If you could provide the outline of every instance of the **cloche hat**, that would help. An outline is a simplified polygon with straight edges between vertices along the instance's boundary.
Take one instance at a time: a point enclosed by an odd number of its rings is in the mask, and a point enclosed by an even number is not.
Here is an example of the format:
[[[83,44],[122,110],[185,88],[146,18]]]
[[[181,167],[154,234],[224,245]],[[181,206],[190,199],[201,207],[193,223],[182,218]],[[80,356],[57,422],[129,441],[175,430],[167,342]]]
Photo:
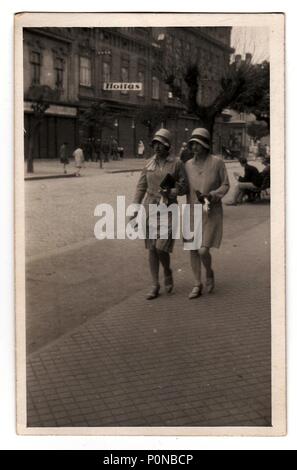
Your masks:
[[[195,129],[194,129],[189,140],[189,143],[193,142],[197,142],[207,149],[210,149],[210,135],[207,129],[203,128],[197,128]]]
[[[155,140],[156,141],[160,142],[168,148],[170,148],[171,144],[171,134],[167,129],[163,128],[160,128],[155,134],[152,140],[152,144]]]

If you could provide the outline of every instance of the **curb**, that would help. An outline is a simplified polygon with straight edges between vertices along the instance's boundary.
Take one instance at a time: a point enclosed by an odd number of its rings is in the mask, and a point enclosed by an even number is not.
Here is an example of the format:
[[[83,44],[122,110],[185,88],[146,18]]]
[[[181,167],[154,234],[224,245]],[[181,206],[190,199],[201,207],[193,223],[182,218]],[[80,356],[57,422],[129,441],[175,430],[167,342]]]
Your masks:
[[[46,179],[68,178],[72,177],[76,177],[75,173],[70,173],[72,174],[65,174],[67,175],[61,174],[51,175],[37,176],[39,175],[33,176],[25,176],[25,181],[39,180]],[[131,168],[129,169],[123,169],[105,170],[104,172],[108,174],[128,173],[135,172],[141,172],[143,168]],[[225,164],[226,163],[235,163],[238,161],[236,160],[223,160]]]
[[[142,171],[142,168],[136,168],[138,169],[133,168],[131,169],[126,169],[112,170],[108,170],[104,172],[106,173],[110,173],[108,174],[117,173],[125,173],[134,172],[138,172]]]
[[[50,179],[65,178],[76,177],[76,174],[74,173],[70,173],[72,174],[60,175],[61,174],[53,175],[36,176],[28,177],[23,178],[28,181],[29,180],[35,180]]]

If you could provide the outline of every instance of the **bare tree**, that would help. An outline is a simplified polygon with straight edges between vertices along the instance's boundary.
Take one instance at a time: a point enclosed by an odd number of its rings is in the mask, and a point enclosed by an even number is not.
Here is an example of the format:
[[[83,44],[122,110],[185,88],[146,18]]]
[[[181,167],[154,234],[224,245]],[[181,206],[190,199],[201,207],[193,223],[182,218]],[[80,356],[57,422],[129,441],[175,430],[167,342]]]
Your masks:
[[[94,147],[99,159],[100,168],[102,168],[102,151],[101,153],[102,145],[102,132],[104,128],[112,129],[113,127],[112,120],[116,115],[111,116],[109,111],[108,106],[104,101],[100,102],[95,102],[91,104],[91,106],[81,113],[79,120],[80,124],[84,135],[92,139],[92,146]]]
[[[151,104],[143,106],[136,115],[136,120],[146,127],[148,131],[148,138],[150,142],[154,132],[161,123],[165,124],[166,120],[170,117],[170,112],[163,107],[159,105],[155,104]]]
[[[29,139],[29,144],[27,160],[27,173],[34,173],[34,151],[36,143],[36,139],[41,125],[44,119],[46,111],[49,107],[51,103],[57,100],[59,96],[59,92],[56,90],[54,90],[47,86],[36,85],[31,87],[30,88],[25,96],[31,101],[31,108],[33,112],[32,117],[32,123],[28,137]]]
[[[177,58],[173,54],[172,57],[166,53],[166,59],[159,63],[159,71],[160,75],[172,94],[190,115],[196,116],[200,123],[209,130],[212,135],[216,117],[227,107],[240,111],[253,112],[258,120],[265,120],[269,128],[269,62],[265,61],[260,64],[254,64],[250,59],[245,61],[237,60],[226,66],[218,80],[219,87],[216,96],[206,106],[201,100],[203,81],[202,73],[199,64],[188,59],[182,55]]]
[[[261,121],[253,121],[249,123],[247,127],[247,131],[248,135],[254,139],[260,140],[263,137],[267,135],[269,131],[267,126],[265,122]]]

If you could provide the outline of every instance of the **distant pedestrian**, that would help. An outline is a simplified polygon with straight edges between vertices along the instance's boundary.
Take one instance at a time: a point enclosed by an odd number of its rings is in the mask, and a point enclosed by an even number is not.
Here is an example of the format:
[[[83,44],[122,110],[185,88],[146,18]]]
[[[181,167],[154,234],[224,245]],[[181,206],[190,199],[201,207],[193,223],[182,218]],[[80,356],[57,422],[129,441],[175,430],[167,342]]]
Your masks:
[[[117,149],[118,155],[120,159],[123,159],[124,155],[124,148],[121,146],[120,145]]]
[[[88,138],[87,142],[85,144],[85,160],[88,161],[93,161],[93,142],[92,138]]]
[[[100,161],[101,164],[101,139],[99,138],[97,138],[94,143],[95,159],[96,162]]]
[[[143,158],[144,156],[145,148],[144,144],[142,140],[139,140],[137,152],[137,157],[139,158]]]
[[[80,173],[82,167],[84,162],[84,155],[81,144],[80,144],[74,152],[73,151],[73,156],[75,161],[76,171],[76,176],[81,176]]]
[[[270,146],[267,144],[265,144],[265,156],[266,158],[270,158]]]
[[[189,160],[191,159],[193,155],[188,147],[186,142],[183,142],[179,153],[179,158],[184,164]]]
[[[118,140],[113,137],[112,136],[111,143],[111,159],[114,160],[118,160]]]
[[[264,164],[264,168],[261,173],[260,171],[261,185],[261,189],[264,191],[268,189],[270,189],[270,159],[269,157],[265,157],[262,161],[263,166]]]
[[[67,168],[66,168],[69,163],[68,152],[68,143],[64,141],[60,147],[60,162],[63,164],[64,174],[67,174]]]
[[[104,157],[104,162],[108,162],[109,160],[109,152],[110,148],[109,144],[105,139],[102,144],[102,150]]]

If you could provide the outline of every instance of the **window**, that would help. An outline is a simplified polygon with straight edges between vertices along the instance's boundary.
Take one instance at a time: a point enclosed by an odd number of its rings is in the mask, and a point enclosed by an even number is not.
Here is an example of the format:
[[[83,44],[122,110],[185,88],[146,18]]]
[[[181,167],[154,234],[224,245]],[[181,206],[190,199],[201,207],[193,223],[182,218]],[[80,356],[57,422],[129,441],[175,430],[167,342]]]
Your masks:
[[[141,82],[142,84],[142,90],[138,92],[138,96],[143,97],[144,97],[145,93],[144,91],[145,81],[145,75],[143,71],[138,71],[138,82]]]
[[[111,66],[109,62],[104,61],[103,64],[103,83],[112,81],[111,80]]]
[[[91,61],[89,58],[85,57],[80,57],[80,85],[83,86],[90,87],[91,85]]]
[[[153,76],[152,79],[152,99],[154,99],[159,100],[160,98],[159,79],[157,77]]]
[[[40,84],[40,80],[41,60],[41,54],[38,52],[33,52],[35,51],[31,52],[30,63],[31,61],[32,81],[32,85],[36,85]]]
[[[60,58],[56,58],[55,61],[55,66],[56,80],[55,82],[56,88],[61,89],[63,89],[64,77],[64,59]]]
[[[121,67],[121,81],[124,82],[128,82],[129,78],[129,73],[128,66],[126,65]],[[128,90],[121,90],[121,94],[127,95],[128,94]]]

